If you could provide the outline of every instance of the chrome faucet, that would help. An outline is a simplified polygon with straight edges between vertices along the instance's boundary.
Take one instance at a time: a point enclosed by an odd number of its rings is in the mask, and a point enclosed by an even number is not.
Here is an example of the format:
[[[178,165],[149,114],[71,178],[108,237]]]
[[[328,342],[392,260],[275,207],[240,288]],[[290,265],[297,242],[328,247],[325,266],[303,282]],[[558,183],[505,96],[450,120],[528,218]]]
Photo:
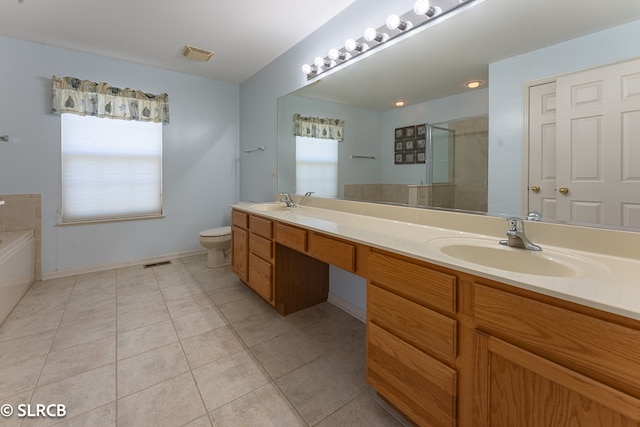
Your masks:
[[[281,194],[282,198],[281,197],[280,201],[286,203],[286,206],[292,208],[296,208],[297,206],[296,204],[291,197],[289,193],[283,193]]]
[[[541,247],[529,241],[524,232],[524,221],[520,218],[516,217],[512,217],[507,219],[509,223],[509,228],[506,232],[508,239],[500,240],[500,244],[512,247],[522,248],[524,249],[536,251],[542,251]]]

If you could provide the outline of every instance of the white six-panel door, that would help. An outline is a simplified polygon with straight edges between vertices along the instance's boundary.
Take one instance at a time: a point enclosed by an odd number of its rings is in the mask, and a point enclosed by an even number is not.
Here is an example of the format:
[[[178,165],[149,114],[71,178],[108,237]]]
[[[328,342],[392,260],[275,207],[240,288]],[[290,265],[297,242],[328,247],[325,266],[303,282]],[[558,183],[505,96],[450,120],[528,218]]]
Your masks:
[[[640,59],[562,76],[554,82],[530,88],[529,210],[539,210],[545,218],[587,223],[640,227]]]

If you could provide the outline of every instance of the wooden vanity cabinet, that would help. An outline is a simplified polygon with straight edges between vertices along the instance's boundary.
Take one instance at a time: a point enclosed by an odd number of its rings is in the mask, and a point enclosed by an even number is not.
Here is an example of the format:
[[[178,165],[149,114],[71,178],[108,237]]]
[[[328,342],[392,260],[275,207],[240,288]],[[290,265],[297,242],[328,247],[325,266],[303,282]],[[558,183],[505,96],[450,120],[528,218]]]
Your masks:
[[[425,263],[372,249],[369,255],[367,294],[367,341],[366,378],[379,394],[419,425],[432,426],[455,426],[457,422],[457,402],[458,374],[456,368],[457,345],[456,297],[457,282],[455,276],[432,268]]]
[[[327,300],[329,284],[329,272],[327,264],[306,254],[307,231],[303,229],[278,222],[268,218],[239,211],[232,210],[232,270],[252,290],[270,304],[283,316],[302,309],[307,308]]]
[[[530,297],[481,284],[474,284],[474,311],[477,328],[475,339],[475,361],[476,405],[474,409],[474,418],[479,426],[640,426],[640,323],[584,307],[564,307],[567,303],[534,294]]]
[[[232,236],[231,269],[245,284],[248,280],[249,266],[249,234],[248,230],[249,224],[249,215],[243,212],[232,210]]]

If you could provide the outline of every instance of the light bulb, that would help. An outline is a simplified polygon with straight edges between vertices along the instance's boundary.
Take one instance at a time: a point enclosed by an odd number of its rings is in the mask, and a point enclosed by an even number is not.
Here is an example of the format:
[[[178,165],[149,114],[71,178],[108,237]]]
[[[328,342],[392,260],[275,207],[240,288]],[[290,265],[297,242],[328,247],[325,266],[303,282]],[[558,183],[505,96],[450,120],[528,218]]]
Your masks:
[[[408,21],[402,21],[398,15],[393,14],[388,17],[386,21],[386,25],[389,30],[393,30],[398,29],[404,31],[412,27],[412,23]]]
[[[314,73],[315,70],[313,69],[311,65],[307,64],[304,64],[302,67],[303,74],[304,73],[308,75]]]
[[[334,61],[339,59],[343,61],[346,61],[351,58],[351,55],[347,52],[342,52],[337,49],[334,48],[329,50],[328,55],[329,58]]]
[[[428,0],[417,0],[414,5],[414,13],[418,15],[424,15],[428,12],[430,8],[430,4]]]
[[[352,39],[348,39],[345,43],[345,49],[350,52],[355,50],[356,51],[363,52],[367,50],[368,49],[368,45],[363,43],[357,43],[356,40]]]
[[[388,35],[383,33],[378,33],[375,28],[371,27],[369,27],[364,31],[364,35],[363,38],[367,41],[372,42],[370,41],[382,42],[386,41],[388,39]]]
[[[320,57],[316,57],[314,61],[314,65],[319,68],[323,67],[325,64],[324,58]]]
[[[414,6],[414,13],[418,15],[425,15],[430,18],[443,12],[440,7],[432,7],[429,2],[429,0],[417,0]]]

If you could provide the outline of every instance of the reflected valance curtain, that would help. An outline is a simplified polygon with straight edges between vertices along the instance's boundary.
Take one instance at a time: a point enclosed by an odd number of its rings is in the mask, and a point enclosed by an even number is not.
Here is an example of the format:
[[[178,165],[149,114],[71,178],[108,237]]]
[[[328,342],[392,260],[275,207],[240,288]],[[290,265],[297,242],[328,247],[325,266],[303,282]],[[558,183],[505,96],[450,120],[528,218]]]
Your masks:
[[[310,117],[303,117],[299,114],[294,114],[294,132],[295,136],[309,137],[319,139],[332,139],[340,142],[343,140],[344,126],[344,121],[339,119]]]
[[[88,115],[107,118],[142,121],[169,124],[169,112],[168,97],[166,93],[155,95],[127,88],[123,89],[113,87],[106,83],[97,83],[70,77],[59,78],[53,75],[52,79],[53,87],[53,99],[52,110],[54,114],[71,113],[81,115]]]

